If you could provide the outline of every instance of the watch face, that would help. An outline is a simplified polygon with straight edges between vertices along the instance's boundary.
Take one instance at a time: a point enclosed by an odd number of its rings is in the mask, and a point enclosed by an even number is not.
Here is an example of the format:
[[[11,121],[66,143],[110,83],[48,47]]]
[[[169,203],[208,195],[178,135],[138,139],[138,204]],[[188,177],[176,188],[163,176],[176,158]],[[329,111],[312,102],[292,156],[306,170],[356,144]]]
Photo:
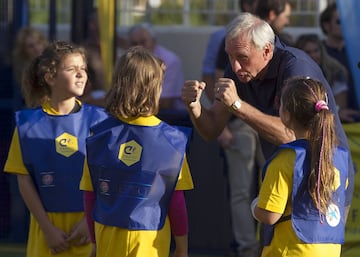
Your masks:
[[[235,110],[238,110],[241,106],[241,102],[238,100],[236,100],[232,105],[231,107]]]

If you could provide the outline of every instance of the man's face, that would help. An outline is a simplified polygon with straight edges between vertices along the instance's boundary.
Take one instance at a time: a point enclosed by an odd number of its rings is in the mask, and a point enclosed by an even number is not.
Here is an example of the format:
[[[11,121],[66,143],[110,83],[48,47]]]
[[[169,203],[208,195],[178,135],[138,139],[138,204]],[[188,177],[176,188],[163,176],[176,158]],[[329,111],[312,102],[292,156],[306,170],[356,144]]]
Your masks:
[[[258,0],[253,0],[251,4],[246,1],[245,2],[241,2],[241,9],[243,12],[247,12],[252,13],[254,14],[256,11]]]
[[[269,23],[276,32],[281,32],[284,28],[285,26],[289,25],[290,21],[291,9],[291,7],[289,3],[287,3],[283,12],[278,15],[273,15],[271,20],[268,21]]]
[[[141,28],[131,33],[128,38],[130,46],[136,46],[140,45],[149,50],[152,51],[154,47],[154,40],[151,36],[146,30]]]
[[[335,11],[332,16],[332,18],[329,24],[328,35],[329,36],[339,39],[343,39],[341,28],[341,22],[340,20],[338,11]]]
[[[240,35],[230,40],[226,40],[225,49],[229,57],[229,60],[233,71],[241,82],[245,83],[249,82],[258,77],[258,76],[265,68],[272,57],[273,50],[270,44],[263,49],[258,49],[248,40]]]
[[[317,43],[310,41],[306,42],[303,47],[304,52],[306,52],[319,66],[321,63],[321,51],[320,47]]]

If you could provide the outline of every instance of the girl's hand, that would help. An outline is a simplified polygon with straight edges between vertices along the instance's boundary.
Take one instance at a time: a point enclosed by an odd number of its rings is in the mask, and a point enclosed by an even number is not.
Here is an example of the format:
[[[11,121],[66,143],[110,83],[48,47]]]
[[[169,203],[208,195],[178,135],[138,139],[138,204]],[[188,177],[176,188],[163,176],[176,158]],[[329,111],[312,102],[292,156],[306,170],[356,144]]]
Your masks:
[[[90,243],[90,238],[87,224],[85,218],[83,218],[80,222],[75,225],[71,231],[69,236],[67,239],[68,242],[75,241],[75,245],[80,246],[80,245],[84,245]]]
[[[188,257],[188,255],[187,251],[177,251],[177,249],[175,248],[173,257]]]
[[[90,255],[90,257],[96,257],[96,244],[93,243],[92,245],[92,249]]]
[[[50,249],[52,254],[56,254],[64,251],[68,249],[69,248],[69,244],[67,240],[68,236],[65,232],[61,230],[54,226],[50,226],[47,231],[44,231],[45,238]]]

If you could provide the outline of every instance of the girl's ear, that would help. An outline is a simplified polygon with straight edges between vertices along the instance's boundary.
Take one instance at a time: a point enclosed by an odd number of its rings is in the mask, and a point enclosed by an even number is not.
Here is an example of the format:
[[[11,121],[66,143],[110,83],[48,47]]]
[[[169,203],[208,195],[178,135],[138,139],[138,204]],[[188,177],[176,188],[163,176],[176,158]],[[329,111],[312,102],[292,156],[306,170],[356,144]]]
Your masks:
[[[284,125],[288,128],[293,129],[293,124],[294,126],[292,119],[292,118],[290,114],[287,110],[283,110],[281,120]]]
[[[52,75],[50,73],[46,73],[44,77],[45,80],[48,85],[52,86],[53,84],[53,80],[54,80]]]

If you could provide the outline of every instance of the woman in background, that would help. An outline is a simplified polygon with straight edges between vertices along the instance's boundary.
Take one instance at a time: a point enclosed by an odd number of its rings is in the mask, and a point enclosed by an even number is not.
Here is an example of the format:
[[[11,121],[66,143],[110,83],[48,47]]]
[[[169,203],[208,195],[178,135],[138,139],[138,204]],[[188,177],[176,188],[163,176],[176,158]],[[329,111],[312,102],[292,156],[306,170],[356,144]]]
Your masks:
[[[357,121],[360,117],[360,112],[356,110],[350,109],[348,106],[348,74],[346,68],[339,62],[328,54],[324,46],[319,37],[315,34],[304,34],[300,35],[296,42],[296,46],[304,51],[319,65],[323,72],[325,77],[332,89],[339,113],[339,116],[342,122],[352,122]]]

